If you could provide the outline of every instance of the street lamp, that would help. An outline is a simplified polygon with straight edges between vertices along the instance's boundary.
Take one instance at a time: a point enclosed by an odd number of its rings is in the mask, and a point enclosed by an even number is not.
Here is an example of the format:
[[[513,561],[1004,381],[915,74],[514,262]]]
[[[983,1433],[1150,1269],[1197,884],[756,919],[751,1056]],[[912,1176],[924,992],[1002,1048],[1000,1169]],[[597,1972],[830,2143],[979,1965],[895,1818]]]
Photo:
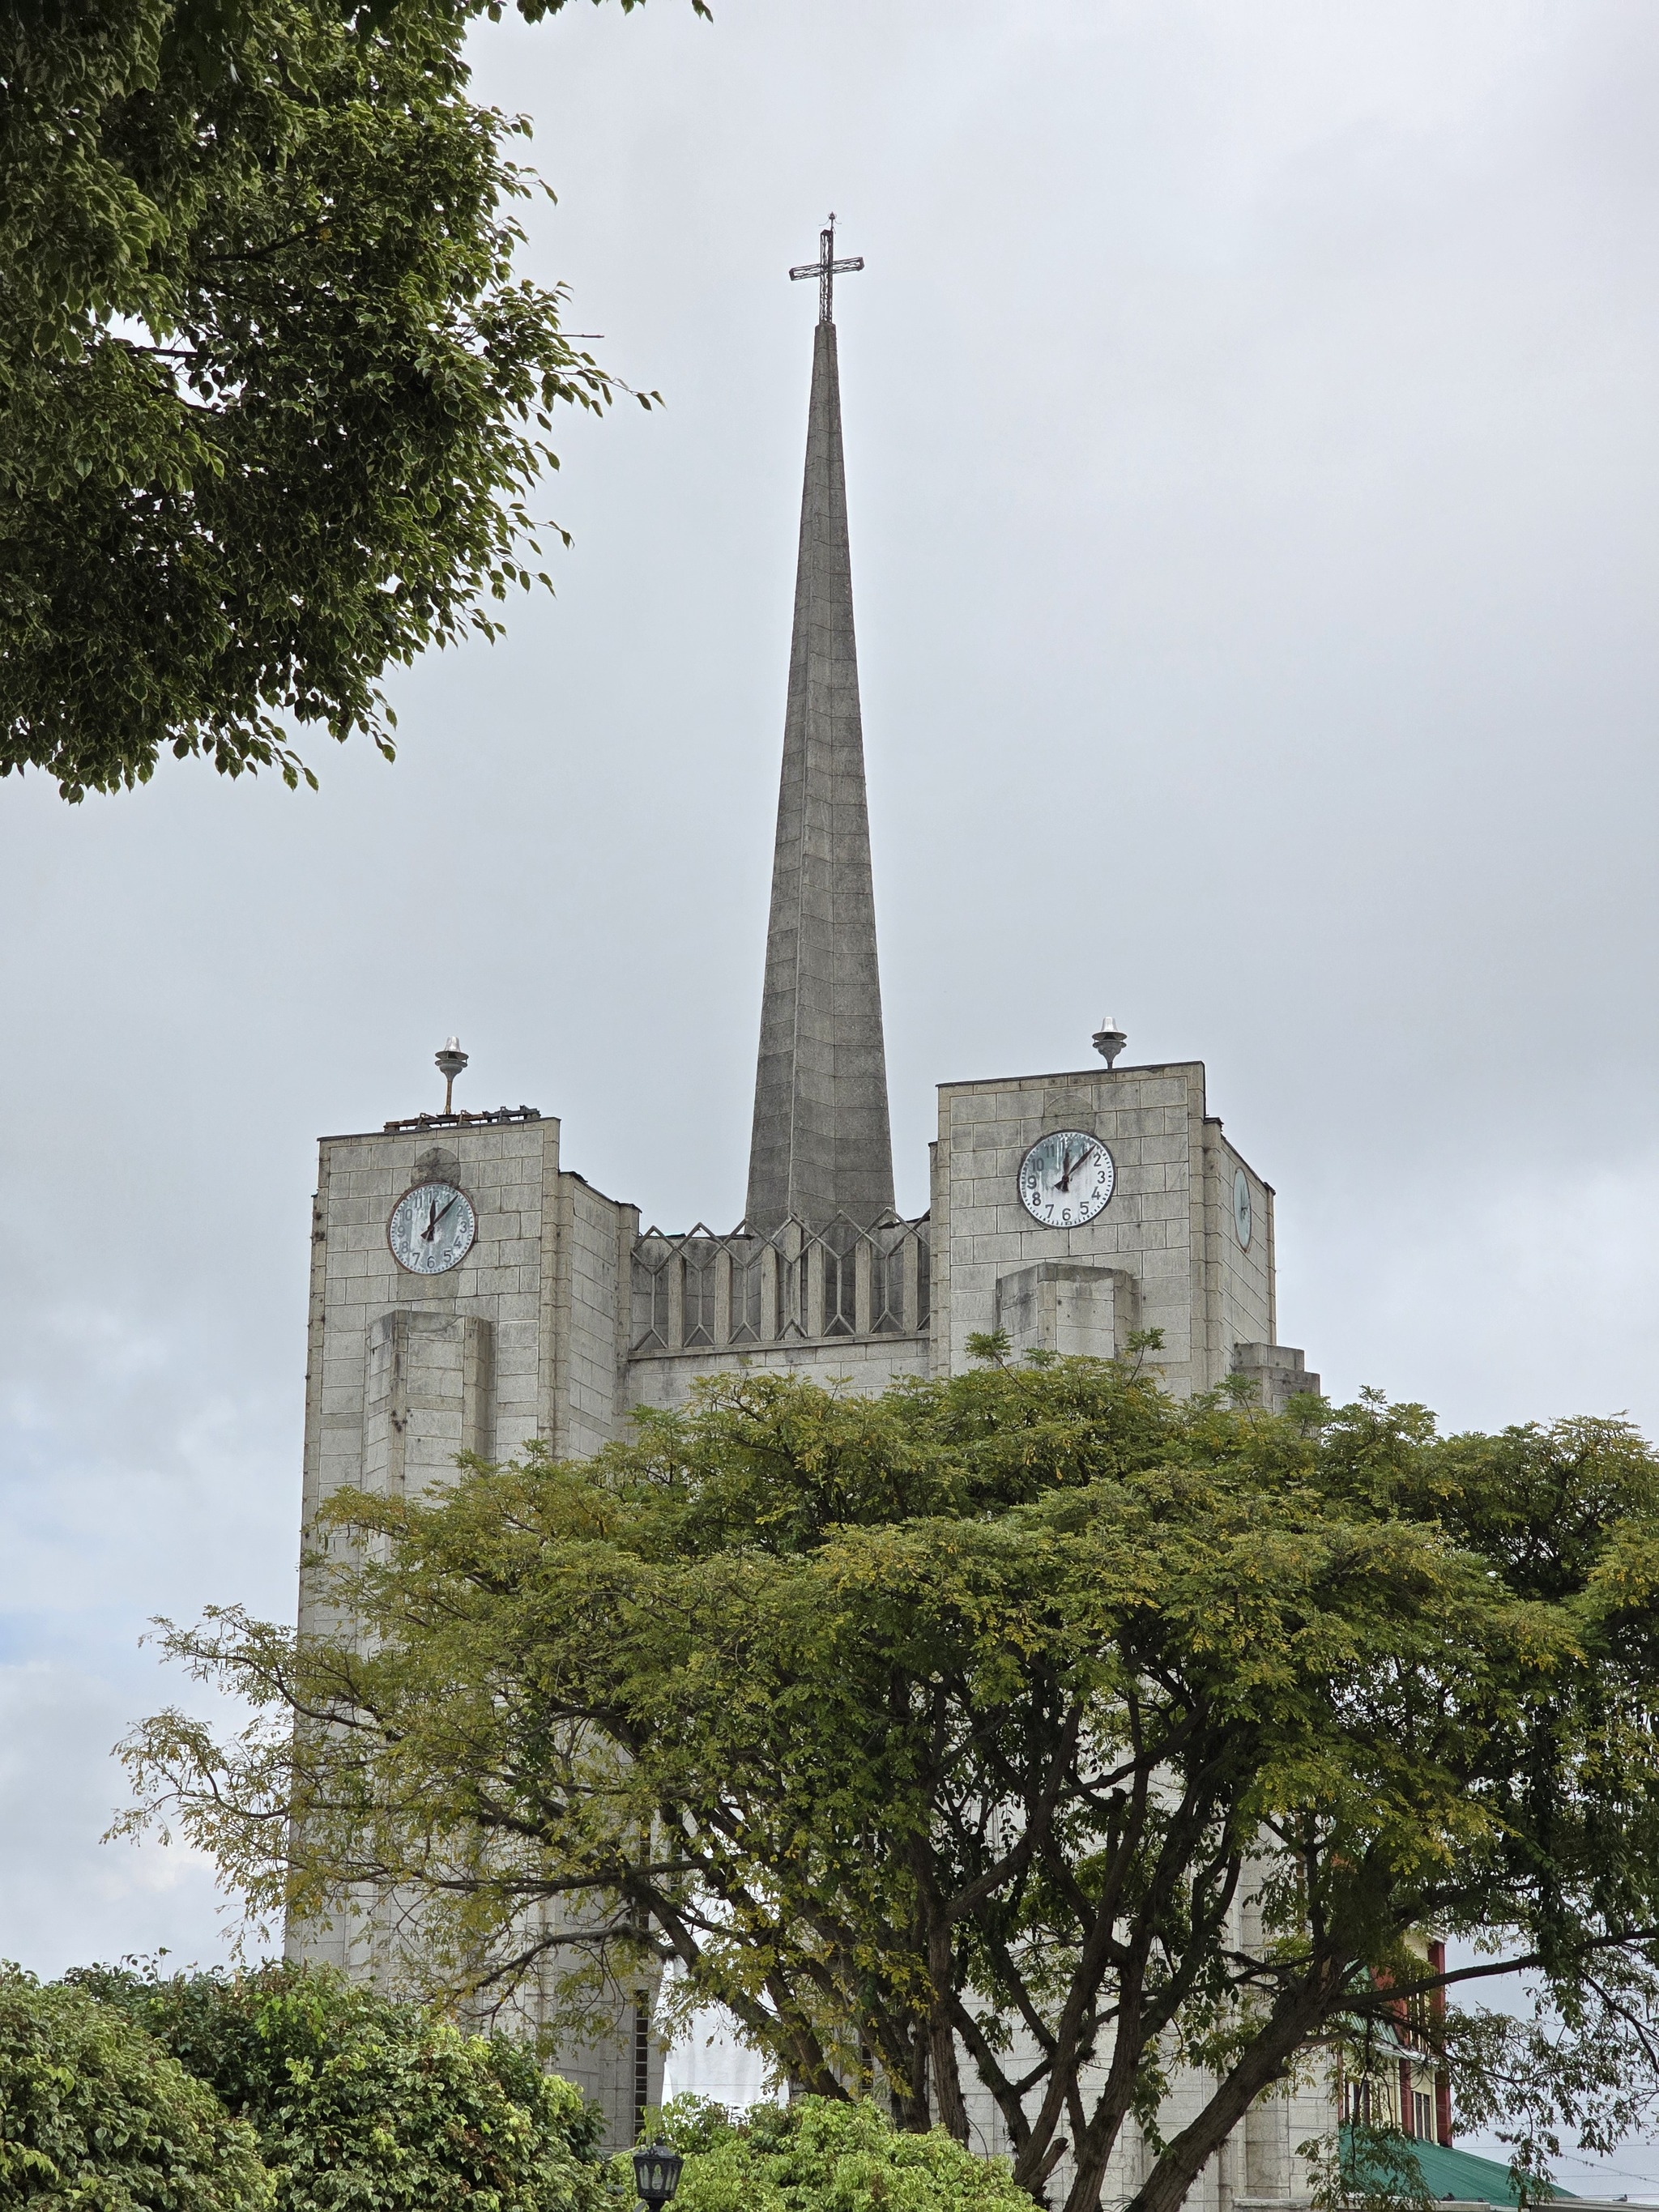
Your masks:
[[[640,2147],[632,2154],[638,2195],[648,2212],[658,2212],[673,2197],[680,2180],[683,2166],[683,2156],[670,2144],[660,2141]]]

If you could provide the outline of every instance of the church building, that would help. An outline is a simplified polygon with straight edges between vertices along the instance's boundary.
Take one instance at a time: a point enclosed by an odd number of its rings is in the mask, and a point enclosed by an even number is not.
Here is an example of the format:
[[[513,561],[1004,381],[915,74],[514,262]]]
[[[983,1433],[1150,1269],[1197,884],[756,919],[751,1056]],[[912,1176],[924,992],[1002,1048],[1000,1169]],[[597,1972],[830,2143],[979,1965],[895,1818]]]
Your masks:
[[[1156,1359],[1169,1389],[1185,1395],[1244,1376],[1270,1407],[1320,1386],[1299,1352],[1278,1343],[1273,1191],[1210,1112],[1203,1063],[1125,1064],[1123,1035],[1108,1020],[1073,1068],[961,1076],[939,1083],[927,1214],[908,1220],[896,1211],[850,568],[833,294],[836,262],[831,227],[817,262],[792,274],[819,280],[799,550],[745,1216],[732,1229],[646,1227],[626,1194],[603,1194],[562,1156],[559,1120],[526,1105],[483,1112],[452,1107],[453,1083],[466,1060],[453,1040],[438,1057],[450,1080],[444,1109],[321,1139],[313,1214],[304,1458],[304,1521],[337,1486],[408,1493],[452,1478],[459,1453],[506,1459],[540,1437],[560,1455],[586,1455],[626,1431],[634,1409],[682,1403],[696,1379],[736,1368],[790,1372],[875,1393],[896,1377],[957,1372],[974,1333],[1003,1329],[1012,1348],[1112,1357],[1139,1330],[1163,1332]],[[1254,2113],[1194,2194],[1194,2212],[1299,2195],[1292,2146],[1328,2125],[1328,2099],[1297,2093]],[[562,2069],[605,2103],[618,2142],[659,2090],[661,2057],[640,2019],[620,2025],[616,2049],[573,2053]],[[347,1929],[291,1931],[295,1950],[369,1971],[372,1940]],[[302,1577],[301,1628],[324,1622],[314,1574]],[[989,2099],[974,2115],[982,2149],[1001,2148]]]

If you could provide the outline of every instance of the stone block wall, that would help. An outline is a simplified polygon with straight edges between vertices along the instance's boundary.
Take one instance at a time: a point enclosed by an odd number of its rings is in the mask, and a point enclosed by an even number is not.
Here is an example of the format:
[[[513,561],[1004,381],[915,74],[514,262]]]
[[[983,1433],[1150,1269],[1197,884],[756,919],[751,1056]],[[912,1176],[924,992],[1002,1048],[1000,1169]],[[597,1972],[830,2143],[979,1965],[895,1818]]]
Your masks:
[[[544,1222],[557,1172],[558,1122],[548,1119],[468,1127],[380,1132],[322,1139],[313,1217],[303,1508],[307,1526],[320,1500],[343,1484],[388,1480],[400,1460],[402,1480],[444,1479],[456,1453],[487,1439],[489,1449],[509,1455],[545,1426],[548,1390],[539,1342]],[[477,1214],[477,1236],[465,1261],[445,1275],[420,1277],[398,1267],[387,1245],[386,1222],[405,1190],[433,1179],[452,1180],[465,1191]],[[471,1407],[462,1414],[462,1370],[470,1363]]]
[[[494,1332],[492,1322],[481,1316],[398,1306],[371,1322],[366,1341],[362,1467],[357,1479],[362,1486],[378,1494],[414,1493],[452,1477],[459,1454],[489,1457],[493,1450]]]
[[[1273,1335],[1272,1193],[1224,1138],[1219,1122],[1206,1115],[1202,1064],[1096,1070],[941,1085],[933,1182],[933,1358],[935,1371],[954,1371],[966,1363],[969,1335],[1000,1326],[999,1315],[1032,1267],[1088,1267],[1127,1278],[1115,1308],[1135,1310],[1134,1328],[1163,1329],[1164,1348],[1155,1358],[1171,1386],[1182,1391],[1212,1388],[1228,1374],[1235,1340],[1270,1340]],[[1056,1230],[1034,1221],[1020,1203],[1017,1176],[1025,1152],[1042,1134],[1067,1127],[1100,1137],[1112,1154],[1117,1176],[1110,1203],[1089,1224]],[[1232,1177],[1243,1170],[1253,1206],[1250,1247],[1242,1246],[1232,1220]],[[1114,1324],[1117,1349],[1127,1331]]]
[[[549,1322],[550,1350],[558,1376],[550,1438],[560,1455],[589,1456],[619,1432],[626,1411],[624,1382],[629,1331],[629,1282],[632,1248],[640,1224],[637,1208],[608,1200],[578,1176],[566,1171],[560,1176],[557,1222],[561,1263],[550,1274],[554,1291]]]
[[[1243,1341],[1273,1341],[1276,1334],[1276,1312],[1273,1193],[1226,1139],[1219,1119],[1206,1115],[1201,1125],[1202,1158],[1201,1218],[1196,1238],[1202,1255],[1199,1273],[1205,1311],[1205,1362],[1212,1382],[1219,1380],[1232,1367],[1234,1346]],[[1248,1243],[1241,1237],[1236,1197],[1237,1180],[1242,1175],[1247,1199]]]
[[[860,1340],[839,1339],[746,1350],[636,1354],[629,1364],[627,1382],[629,1404],[667,1410],[686,1403],[696,1380],[732,1372],[790,1374],[856,1394],[878,1395],[900,1376],[925,1375],[928,1370],[928,1345],[922,1337],[884,1337]]]
[[[1106,1268],[1075,1261],[1042,1261],[998,1277],[995,1286],[994,1324],[1006,1334],[1013,1354],[1033,1349],[1052,1350],[1061,1355],[1109,1358],[1127,1353],[1129,1336],[1138,1325],[1139,1289],[1134,1277],[1125,1270]]]
[[[1271,1344],[1243,1342],[1234,1345],[1232,1372],[1250,1383],[1254,1397],[1270,1412],[1283,1413],[1292,1395],[1321,1394],[1321,1376],[1306,1369],[1304,1352],[1297,1348]]]

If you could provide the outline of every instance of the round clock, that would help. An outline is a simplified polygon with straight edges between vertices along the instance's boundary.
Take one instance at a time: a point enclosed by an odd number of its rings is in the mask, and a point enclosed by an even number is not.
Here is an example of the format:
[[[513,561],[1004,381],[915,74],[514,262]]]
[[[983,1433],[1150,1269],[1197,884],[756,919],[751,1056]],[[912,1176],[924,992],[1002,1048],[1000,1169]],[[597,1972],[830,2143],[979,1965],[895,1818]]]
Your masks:
[[[1026,1212],[1041,1224],[1054,1227],[1077,1226],[1092,1220],[1108,1205],[1115,1188],[1115,1170],[1112,1155],[1097,1136],[1074,1130],[1060,1130],[1044,1134],[1026,1152],[1018,1173],[1018,1193]]]
[[[387,1224],[387,1243],[398,1266],[419,1274],[434,1275],[452,1269],[465,1257],[476,1237],[477,1217],[471,1202],[463,1191],[445,1182],[433,1182],[416,1187],[404,1194],[393,1210]]]
[[[1247,1177],[1243,1170],[1240,1169],[1236,1171],[1233,1188],[1233,1213],[1237,1236],[1242,1248],[1248,1249],[1250,1242],[1252,1224],[1251,1201]]]

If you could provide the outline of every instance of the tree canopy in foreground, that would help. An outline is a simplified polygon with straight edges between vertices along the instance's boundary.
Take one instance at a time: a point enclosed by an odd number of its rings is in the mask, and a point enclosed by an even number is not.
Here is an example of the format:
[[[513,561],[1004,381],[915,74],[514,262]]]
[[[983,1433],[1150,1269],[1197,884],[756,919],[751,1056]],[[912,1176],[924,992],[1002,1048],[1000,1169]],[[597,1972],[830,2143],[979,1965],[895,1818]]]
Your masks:
[[[532,185],[505,149],[522,124],[470,100],[461,48],[469,8],[425,0],[356,11],[324,0],[14,0],[0,6],[0,775],[39,767],[72,799],[147,780],[162,752],[203,755],[230,775],[264,766],[314,781],[291,742],[295,725],[392,744],[382,672],[472,630],[495,635],[495,604],[532,581],[530,487],[555,457],[546,440],[558,405],[606,406],[614,380],[560,331],[560,295],[514,276],[513,203]]]
[[[964,2083],[975,2079],[1000,2106],[1018,2183],[1035,2196],[1070,2147],[1070,2212],[1093,2212],[1113,2144],[1133,2118],[1156,2151],[1133,2212],[1169,2212],[1253,2101],[1431,1989],[1529,1971],[1549,2015],[1536,2027],[1477,2007],[1448,2021],[1464,2108],[1510,2120],[1534,2148],[1563,2120],[1595,2142],[1633,2122],[1651,2098],[1659,1897],[1659,1464],[1626,1425],[1588,1419],[1441,1439],[1423,1410],[1376,1401],[1275,1418],[1220,1397],[1178,1402],[1129,1365],[1070,1360],[979,1370],[861,1400],[774,1376],[727,1376],[589,1463],[475,1466],[423,1499],[337,1495],[317,1532],[353,1639],[306,1641],[229,1610],[164,1638],[175,1658],[257,1708],[231,1741],[176,1711],[144,1723],[125,1747],[139,1798],[127,1825],[174,1819],[258,1914],[337,1915],[356,1883],[400,1897],[408,1974],[501,1996],[526,1976],[556,1975],[568,2028],[672,1960],[678,2002],[720,2001],[794,2084],[832,2099],[874,2088],[905,2126],[966,2135]],[[1200,2107],[1166,2138],[1157,2117],[1174,2068],[1206,2069]],[[1467,1940],[1478,1956],[1441,1976],[1422,1957],[1421,1931]]]

